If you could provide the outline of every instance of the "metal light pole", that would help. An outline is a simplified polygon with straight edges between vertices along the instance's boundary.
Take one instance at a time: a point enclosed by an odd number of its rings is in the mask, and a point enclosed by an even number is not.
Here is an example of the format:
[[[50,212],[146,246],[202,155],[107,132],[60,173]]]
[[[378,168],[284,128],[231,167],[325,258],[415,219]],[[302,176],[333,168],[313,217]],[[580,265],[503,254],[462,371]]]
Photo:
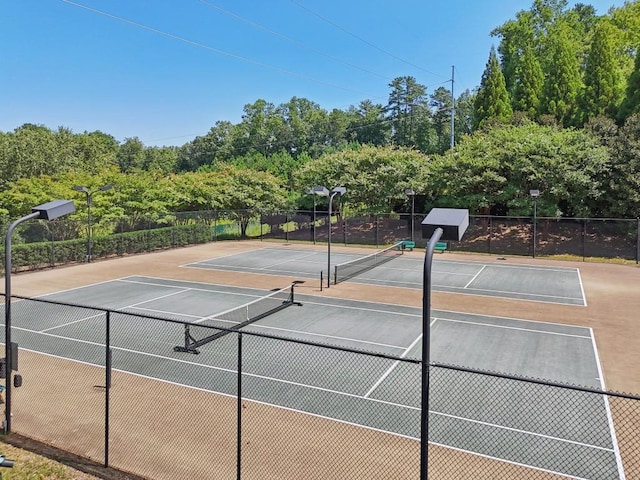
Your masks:
[[[328,213],[328,237],[327,260],[327,288],[330,288],[331,276],[331,241],[332,231],[331,227],[332,207],[333,199],[337,196],[343,196],[346,192],[346,187],[336,187],[330,191],[325,186],[316,186],[314,189],[314,193],[320,196],[325,196],[329,198]]]
[[[92,198],[93,194],[100,192],[109,190],[113,188],[113,185],[105,185],[91,192],[88,187],[84,186],[74,186],[73,189],[77,191],[84,192],[86,197],[87,209],[88,228],[87,249],[87,262],[90,263],[91,259],[92,240],[91,229],[91,214]]]
[[[532,189],[529,193],[533,200],[533,258],[537,257],[536,256],[536,239],[537,209],[537,199],[540,195],[540,191],[536,189]]]
[[[423,270],[423,290],[422,335],[421,392],[420,425],[420,437],[421,441],[420,454],[420,480],[428,480],[428,449],[429,427],[429,391],[430,347],[430,320],[433,254],[437,243],[442,239],[449,241],[459,241],[468,227],[469,221],[468,209],[433,208],[422,222],[422,238],[429,238],[426,251]]]
[[[411,242],[415,241],[414,238],[414,217],[415,197],[415,193],[413,189],[409,188],[408,188],[406,189],[405,190],[405,194],[411,198],[411,215],[410,222],[411,230],[410,228],[411,234]]]
[[[10,225],[7,231],[5,241],[5,370],[5,409],[4,432],[9,433],[11,429],[11,373],[13,368],[12,361],[12,350],[13,348],[11,340],[11,272],[12,268],[11,245],[12,234],[15,228],[20,224],[31,219],[39,219],[52,220],[61,216],[70,214],[76,211],[73,201],[67,200],[55,200],[32,208],[32,213],[17,220]]]

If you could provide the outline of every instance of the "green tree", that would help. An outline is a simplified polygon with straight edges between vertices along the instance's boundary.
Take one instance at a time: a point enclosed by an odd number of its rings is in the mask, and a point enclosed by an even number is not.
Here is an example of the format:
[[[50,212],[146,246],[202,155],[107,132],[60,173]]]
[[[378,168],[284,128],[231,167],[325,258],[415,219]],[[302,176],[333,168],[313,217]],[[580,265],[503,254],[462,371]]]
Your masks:
[[[531,119],[535,118],[540,105],[541,98],[543,93],[544,80],[544,76],[540,62],[532,47],[525,46],[519,63],[516,68],[513,90],[512,102],[514,110],[526,113]]]
[[[140,170],[144,167],[145,156],[144,145],[136,136],[131,138],[126,138],[124,142],[119,149],[116,158],[121,171],[124,172],[131,172],[135,170]]]
[[[389,142],[391,126],[385,117],[385,108],[379,104],[375,104],[370,100],[364,100],[352,111],[351,122],[348,128],[349,138],[354,140],[361,144],[365,144],[379,146],[387,144]]]
[[[396,77],[389,85],[391,90],[386,108],[388,119],[392,128],[392,139],[394,143],[399,146],[414,146],[416,143],[416,138],[417,126],[420,122],[420,116],[428,112],[426,96],[426,87],[420,84],[411,76]]]
[[[477,132],[471,136],[464,137],[456,147],[453,155],[443,155],[432,160],[431,180],[422,189],[435,189],[430,193],[438,205],[469,208],[472,213],[506,212],[510,214],[528,214],[530,210],[529,189],[539,189],[544,193],[539,202],[539,212],[545,216],[575,215],[588,216],[604,201],[606,189],[606,173],[610,168],[608,151],[592,136],[584,131],[547,127],[530,122],[521,126],[503,125]]]
[[[618,109],[622,92],[622,85],[619,75],[620,71],[616,62],[613,37],[614,31],[609,22],[603,19],[597,24],[586,63],[584,86],[580,103],[581,107],[582,123],[590,118],[602,115],[614,116]]]
[[[636,54],[634,69],[628,79],[625,96],[620,106],[617,117],[619,122],[623,123],[632,115],[636,113],[640,113],[640,45]]]
[[[544,88],[544,96],[541,102],[541,113],[553,116],[561,125],[568,126],[575,124],[577,111],[577,98],[582,86],[576,45],[572,40],[569,27],[562,23],[555,26],[548,36],[548,62],[546,66],[546,78]]]
[[[495,49],[492,45],[490,52],[489,58],[482,76],[481,84],[474,102],[475,111],[474,118],[474,128],[478,128],[488,121],[506,122],[512,114],[509,96],[507,91],[503,74],[500,67]]]
[[[209,131],[206,135],[197,137],[192,141],[181,147],[178,153],[177,167],[178,171],[194,171],[204,165],[212,165],[220,161],[228,161],[234,156],[233,143],[235,128],[231,122],[225,121],[218,121]]]
[[[432,110],[432,124],[436,135],[437,141],[436,148],[429,153],[441,153],[449,149],[450,145],[451,125],[451,109],[453,108],[451,95],[451,91],[443,87],[438,87],[430,97],[429,105]]]
[[[628,118],[625,123],[618,131],[618,135],[612,146],[613,163],[610,177],[610,203],[607,215],[619,217],[637,217],[640,213],[640,113],[636,113]]]
[[[395,204],[405,200],[404,190],[405,186],[411,186],[425,164],[425,156],[414,150],[404,148],[363,146],[358,148],[327,154],[304,165],[296,172],[294,183],[296,190],[300,192],[315,185],[324,185],[328,188],[345,185],[347,192],[344,201],[352,211],[379,212],[389,212]]]

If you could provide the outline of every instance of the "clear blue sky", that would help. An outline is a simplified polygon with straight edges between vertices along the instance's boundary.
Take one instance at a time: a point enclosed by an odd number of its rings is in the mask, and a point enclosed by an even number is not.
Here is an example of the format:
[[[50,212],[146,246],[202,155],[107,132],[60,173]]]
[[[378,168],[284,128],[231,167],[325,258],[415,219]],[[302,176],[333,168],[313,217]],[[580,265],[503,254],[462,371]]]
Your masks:
[[[431,92],[440,85],[451,88],[451,66],[455,66],[454,94],[479,86],[491,45],[499,42],[489,32],[532,4],[532,0],[199,0],[5,0],[0,7],[0,131],[11,131],[25,123],[42,124],[54,130],[63,125],[77,133],[99,130],[122,141],[127,137],[137,137],[147,145],[181,145],[206,132],[219,120],[240,121],[244,105],[261,98],[278,105],[294,96],[308,98],[326,109],[345,109],[367,98],[385,105],[389,92],[388,83],[397,76],[412,75]],[[603,15],[612,6],[622,6],[623,0],[584,0]]]

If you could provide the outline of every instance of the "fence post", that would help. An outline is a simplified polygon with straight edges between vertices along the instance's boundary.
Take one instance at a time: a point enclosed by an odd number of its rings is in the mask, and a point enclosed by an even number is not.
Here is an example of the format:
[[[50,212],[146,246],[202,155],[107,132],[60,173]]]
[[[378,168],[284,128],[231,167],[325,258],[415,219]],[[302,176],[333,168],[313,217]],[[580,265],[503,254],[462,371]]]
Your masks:
[[[107,309],[106,314],[105,343],[105,424],[104,447],[104,466],[109,467],[109,428],[110,406],[109,400],[110,396],[111,378],[111,364],[110,333],[110,311]]]
[[[241,462],[242,434],[242,338],[243,334],[239,331],[238,336],[237,382],[237,457],[237,480],[241,480]]]
[[[583,262],[585,261],[586,257],[586,247],[587,227],[587,218],[583,219],[582,242],[582,252]]]
[[[489,215],[489,225],[488,244],[488,252],[490,256],[492,253],[492,245],[493,223],[492,221],[493,217]]]
[[[374,214],[375,222],[375,240],[376,248],[380,247],[379,246],[379,219],[378,214]]]

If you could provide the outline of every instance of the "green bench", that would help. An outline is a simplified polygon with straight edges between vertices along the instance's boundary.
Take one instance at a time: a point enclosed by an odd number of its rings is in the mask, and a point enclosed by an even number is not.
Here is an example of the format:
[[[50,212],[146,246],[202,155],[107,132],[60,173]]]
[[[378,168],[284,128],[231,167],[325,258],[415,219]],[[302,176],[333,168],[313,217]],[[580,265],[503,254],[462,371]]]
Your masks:
[[[435,244],[434,251],[439,251],[440,253],[444,253],[444,252],[447,248],[448,247],[447,242],[438,242]]]
[[[446,250],[447,250],[448,246],[447,242],[437,242],[434,248],[435,251],[438,251],[442,253]],[[412,251],[415,247],[416,246],[414,241],[404,241],[403,244],[403,248],[406,250]]]

